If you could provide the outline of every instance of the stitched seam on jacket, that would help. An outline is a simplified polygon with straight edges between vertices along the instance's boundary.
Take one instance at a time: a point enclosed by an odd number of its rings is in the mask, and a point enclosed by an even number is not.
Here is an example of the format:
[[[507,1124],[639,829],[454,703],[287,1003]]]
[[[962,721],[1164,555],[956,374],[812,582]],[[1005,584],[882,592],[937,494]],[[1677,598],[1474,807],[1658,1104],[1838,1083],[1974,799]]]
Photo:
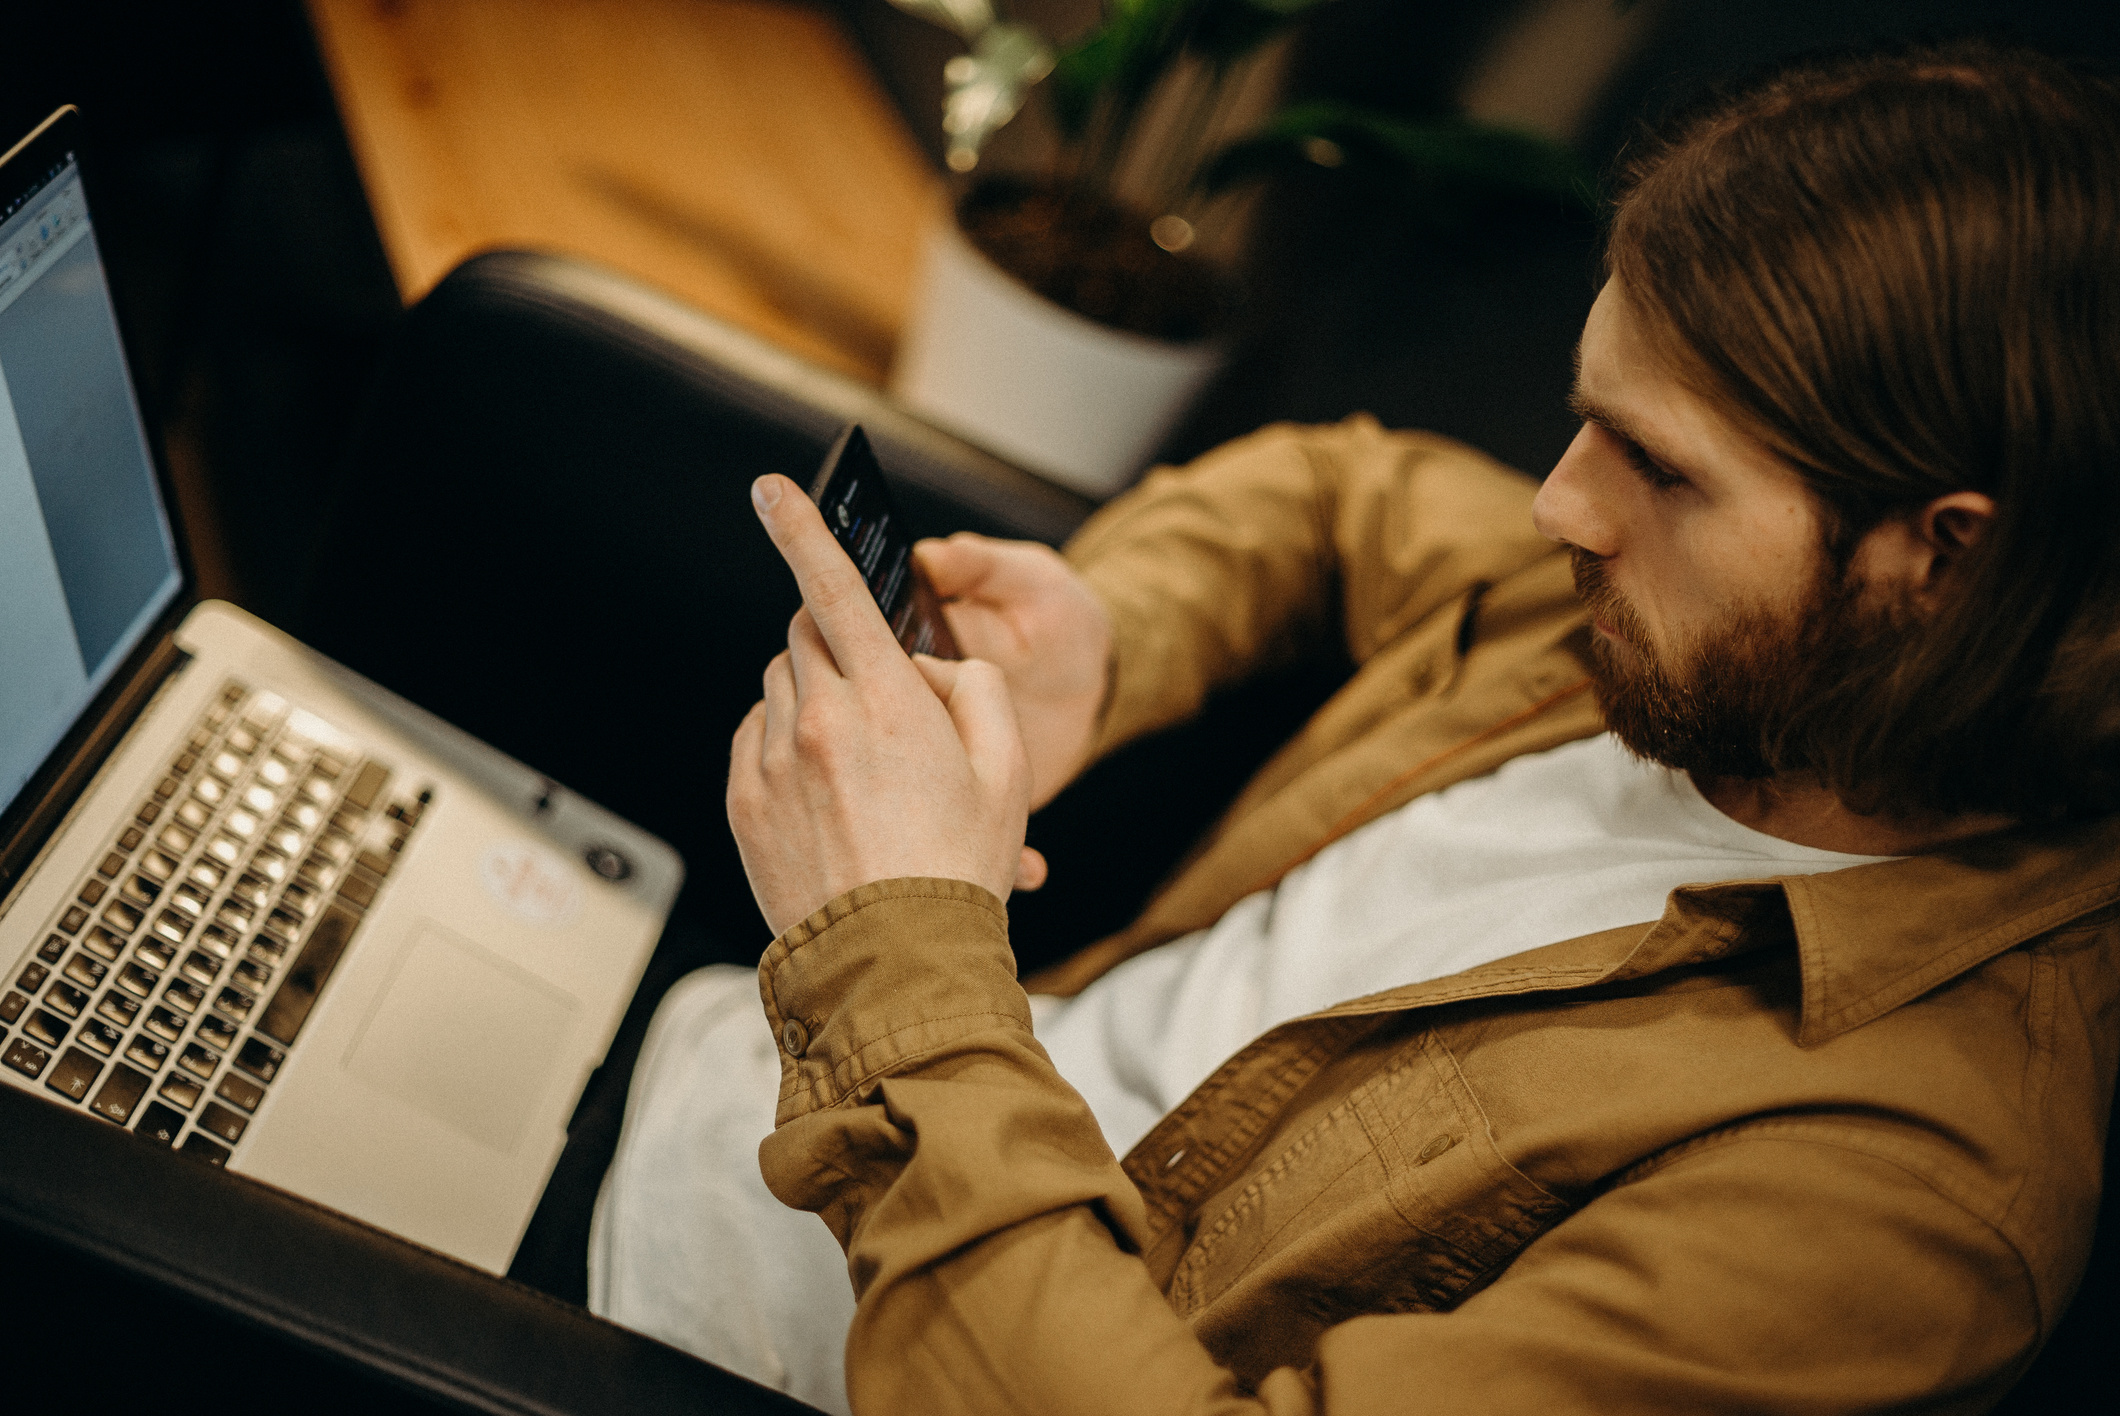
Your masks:
[[[1884,1150],[1855,1142],[1851,1138],[1791,1132],[1808,1124],[1784,1118],[1768,1118],[1698,1138],[1652,1156],[1623,1172],[1605,1192],[1653,1176],[1692,1156],[1744,1142],[1777,1142],[1840,1150],[1884,1163],[1912,1178],[1933,1195],[1999,1241],[2015,1259],[2042,1338],[2048,1331],[2048,1324],[2030,1260],[2006,1232],[1944,1188],[1928,1174]]]
[[[871,1066],[864,1072],[862,1059],[892,1039],[937,1025],[975,1019],[991,1019],[1027,1037],[1033,1035],[1014,1015],[1004,1012],[979,1010],[931,1018],[891,1030],[872,1039],[787,1095],[803,1093],[828,1097],[824,1104],[827,1108],[839,1106],[855,1096],[871,1081],[893,1073],[908,1064],[963,1043],[966,1036],[961,1034],[903,1054],[889,1062]],[[859,1073],[853,1080],[839,1087],[834,1080],[849,1072]]]
[[[1880,996],[1904,988],[1908,980],[1919,980],[1916,994],[1954,977],[1971,965],[1961,962],[1986,950],[2000,953],[1995,941],[2019,931],[2009,947],[2026,942],[2071,921],[2083,902],[2101,895],[2110,900],[2114,892],[2114,882],[2109,881],[2026,910],[1974,936],[1946,954],[1930,958],[1922,967],[1899,974],[1866,994],[1821,1012],[1821,1022],[1829,1022],[1861,1009]],[[2026,922],[2049,918],[2054,922],[2044,927],[2025,928]]]

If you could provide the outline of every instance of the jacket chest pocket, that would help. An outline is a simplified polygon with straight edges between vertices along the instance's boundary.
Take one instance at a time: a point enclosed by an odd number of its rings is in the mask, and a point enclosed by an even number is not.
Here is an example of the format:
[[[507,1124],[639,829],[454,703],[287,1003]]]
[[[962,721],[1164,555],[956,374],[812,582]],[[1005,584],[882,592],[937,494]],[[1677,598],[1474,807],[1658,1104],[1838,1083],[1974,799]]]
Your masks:
[[[1226,1192],[1218,1210],[1203,1213],[1167,1289],[1169,1300],[1215,1348],[1215,1329],[1241,1339],[1243,1368],[1305,1360],[1318,1332],[1340,1321],[1367,1313],[1444,1310],[1456,1306],[1570,1207],[1516,1170],[1496,1150],[1483,1113],[1446,1048],[1426,1031],[1400,1044],[1387,1063],[1296,1136],[1266,1149],[1238,1189]]]

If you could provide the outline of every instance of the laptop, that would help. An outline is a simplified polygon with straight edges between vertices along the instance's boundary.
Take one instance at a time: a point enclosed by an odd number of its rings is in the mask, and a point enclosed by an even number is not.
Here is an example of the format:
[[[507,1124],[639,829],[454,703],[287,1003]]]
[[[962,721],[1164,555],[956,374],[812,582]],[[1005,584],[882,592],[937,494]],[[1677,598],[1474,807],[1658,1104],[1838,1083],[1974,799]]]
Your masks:
[[[574,1104],[613,1036],[681,885],[682,863],[667,845],[225,603],[193,601],[190,565],[135,397],[92,226],[75,111],[62,109],[0,160],[0,969],[0,1080],[188,1161],[228,1167],[490,1271],[505,1272],[561,1150]]]

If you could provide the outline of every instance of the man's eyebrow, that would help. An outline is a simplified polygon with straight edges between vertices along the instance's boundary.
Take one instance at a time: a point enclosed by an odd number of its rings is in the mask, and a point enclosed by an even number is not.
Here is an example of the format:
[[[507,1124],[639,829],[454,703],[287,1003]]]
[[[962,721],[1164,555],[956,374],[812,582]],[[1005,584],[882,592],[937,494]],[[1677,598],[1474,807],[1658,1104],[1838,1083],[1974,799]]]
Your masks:
[[[1570,389],[1567,399],[1567,407],[1577,417],[1600,426],[1649,453],[1660,461],[1668,460],[1657,453],[1653,444],[1643,436],[1638,426],[1624,415],[1598,402],[1583,391],[1579,384]]]

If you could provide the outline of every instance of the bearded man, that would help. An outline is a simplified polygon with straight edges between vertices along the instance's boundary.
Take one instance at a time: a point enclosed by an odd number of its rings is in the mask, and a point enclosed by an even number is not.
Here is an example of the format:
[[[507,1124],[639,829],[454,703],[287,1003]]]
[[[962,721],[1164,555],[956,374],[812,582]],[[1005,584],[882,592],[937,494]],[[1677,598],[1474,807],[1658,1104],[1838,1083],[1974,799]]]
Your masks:
[[[759,969],[768,1027],[735,971],[695,975],[657,1015],[598,1220],[597,1306],[828,1405],[865,1412],[1978,1410],[1999,1397],[2052,1330],[2082,1270],[2120,1039],[2120,97],[2105,83],[2033,53],[1971,45],[1809,62],[1689,114],[1630,158],[1579,360],[1580,433],[1541,488],[1450,442],[1376,427],[1274,428],[1150,480],[1096,517],[1061,557],[967,537],[924,549],[970,661],[907,660],[799,488],[762,478],[753,495],[807,602],[732,748],[729,812],[774,940]],[[1044,874],[1023,844],[1025,815],[1104,751],[1197,710],[1208,691],[1335,633],[1359,666],[1127,930],[1019,988],[1003,901]],[[777,1218],[734,1158],[767,1125],[744,1077],[778,1099],[760,1155]]]

